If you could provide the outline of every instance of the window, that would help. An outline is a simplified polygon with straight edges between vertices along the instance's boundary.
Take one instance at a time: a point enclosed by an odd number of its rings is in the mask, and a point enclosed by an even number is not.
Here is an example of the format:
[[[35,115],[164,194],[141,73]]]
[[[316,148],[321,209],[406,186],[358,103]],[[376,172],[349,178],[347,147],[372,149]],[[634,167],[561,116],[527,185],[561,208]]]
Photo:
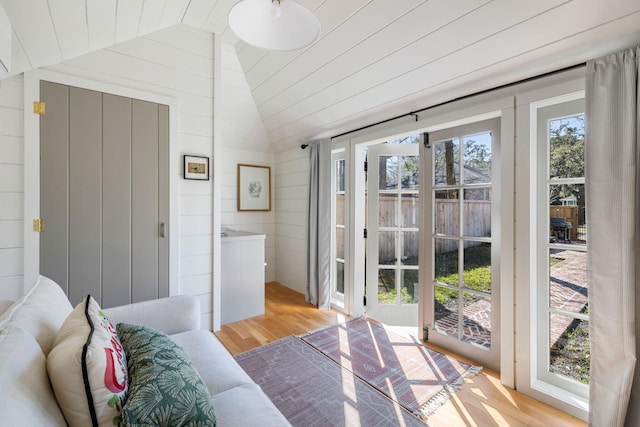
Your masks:
[[[536,310],[532,311],[538,330],[536,341],[536,370],[538,379],[584,398],[588,397],[589,369],[589,323],[587,269],[587,242],[584,158],[585,141],[584,136],[585,119],[583,94],[576,94],[577,99],[557,101],[537,108],[536,228],[535,251],[536,266],[534,286],[536,291]]]
[[[346,215],[347,209],[346,202],[346,168],[345,149],[332,152],[332,239],[332,274],[331,287],[332,303],[340,308],[344,308],[345,280],[345,263],[347,242],[346,225]]]

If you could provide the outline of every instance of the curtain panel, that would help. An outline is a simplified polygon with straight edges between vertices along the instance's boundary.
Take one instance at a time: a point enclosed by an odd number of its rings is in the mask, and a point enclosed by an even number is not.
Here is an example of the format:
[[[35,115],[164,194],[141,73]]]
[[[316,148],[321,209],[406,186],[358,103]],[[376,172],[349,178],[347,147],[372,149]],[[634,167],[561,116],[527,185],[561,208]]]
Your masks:
[[[640,344],[640,152],[638,137],[640,132],[639,99],[640,95],[639,80],[640,46],[588,62],[586,85],[586,151],[585,155],[587,191],[588,273],[591,356],[589,424],[595,426],[640,426],[640,370],[638,364]]]
[[[331,188],[331,139],[326,139],[310,142],[308,194],[306,242],[307,246],[306,251],[307,275],[306,301],[323,309],[329,309],[331,305]]]

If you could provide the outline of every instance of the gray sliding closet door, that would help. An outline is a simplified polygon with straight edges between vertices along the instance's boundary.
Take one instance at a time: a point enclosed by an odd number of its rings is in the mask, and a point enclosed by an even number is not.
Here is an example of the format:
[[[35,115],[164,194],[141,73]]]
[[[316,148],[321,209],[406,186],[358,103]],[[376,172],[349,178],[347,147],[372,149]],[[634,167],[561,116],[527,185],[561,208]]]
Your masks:
[[[46,115],[41,116],[41,216],[47,225],[40,237],[40,272],[59,282],[74,305],[90,293],[103,307],[107,307],[169,296],[169,240],[168,236],[169,194],[169,110],[167,106],[46,82],[41,82],[41,100],[46,103]]]
[[[40,272],[55,281],[68,293],[68,194],[69,132],[68,119],[69,109],[68,105],[69,87],[53,83],[41,84],[41,101],[56,103],[57,108],[50,110],[40,118],[40,218],[46,218],[46,231],[40,234]]]
[[[132,202],[131,179],[131,140],[131,127],[132,104],[131,99],[112,95],[103,94],[103,114],[104,118],[103,135],[103,180],[108,184],[103,186],[103,255],[102,293],[103,303],[106,307],[127,304],[131,299],[131,262],[132,258],[131,247],[131,208]]]

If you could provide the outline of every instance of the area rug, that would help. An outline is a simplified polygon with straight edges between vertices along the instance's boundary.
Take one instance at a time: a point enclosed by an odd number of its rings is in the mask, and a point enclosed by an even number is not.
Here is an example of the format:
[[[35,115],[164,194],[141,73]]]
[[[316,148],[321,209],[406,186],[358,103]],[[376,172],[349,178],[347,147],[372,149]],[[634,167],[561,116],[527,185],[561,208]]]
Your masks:
[[[293,426],[316,426],[320,427],[335,426],[424,426],[425,424],[397,403],[388,398],[346,369],[339,366],[320,352],[311,347],[295,336],[291,336],[235,356],[237,362],[262,389]]]
[[[455,393],[466,377],[477,374],[482,368],[464,363],[424,346],[418,341],[389,332],[381,325],[370,322],[363,318],[357,318],[340,325],[336,325],[312,332],[301,337],[304,341],[330,358],[411,412],[425,419],[436,409]]]

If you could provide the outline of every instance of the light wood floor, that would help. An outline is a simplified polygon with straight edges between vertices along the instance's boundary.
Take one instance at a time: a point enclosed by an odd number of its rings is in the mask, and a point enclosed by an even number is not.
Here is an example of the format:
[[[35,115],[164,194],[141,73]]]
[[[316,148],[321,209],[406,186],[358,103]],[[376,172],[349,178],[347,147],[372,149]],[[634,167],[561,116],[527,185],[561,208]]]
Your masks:
[[[586,423],[504,386],[500,384],[499,376],[496,372],[486,369],[478,375],[466,380],[460,391],[429,418],[428,422],[431,427],[442,427],[473,426],[481,427],[500,426],[521,426],[558,427],[573,426],[586,427]],[[266,287],[266,298],[265,315],[225,325],[215,334],[233,355],[237,354],[293,334],[301,334],[331,324],[345,320],[343,315],[335,311],[322,311],[306,303],[303,295],[277,283],[268,283]],[[429,346],[437,350],[448,353],[436,347]],[[470,362],[463,358],[457,357],[461,360]]]

